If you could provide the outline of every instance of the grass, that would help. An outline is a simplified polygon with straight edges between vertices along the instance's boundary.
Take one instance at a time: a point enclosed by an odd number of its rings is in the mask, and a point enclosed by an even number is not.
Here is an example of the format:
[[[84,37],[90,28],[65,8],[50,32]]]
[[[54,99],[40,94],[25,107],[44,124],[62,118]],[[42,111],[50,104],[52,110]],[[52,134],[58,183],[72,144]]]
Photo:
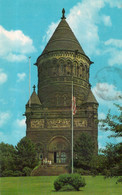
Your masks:
[[[3,195],[48,195],[73,195],[118,195],[122,194],[122,192],[121,183],[117,184],[116,185],[116,180],[118,179],[114,178],[104,179],[104,177],[100,176],[93,177],[89,176],[85,176],[86,184],[86,186],[85,187],[80,189],[80,191],[75,191],[59,192],[55,192],[53,185],[53,183],[56,178],[56,176],[40,176],[38,177],[11,177],[1,178],[0,187],[0,194]]]

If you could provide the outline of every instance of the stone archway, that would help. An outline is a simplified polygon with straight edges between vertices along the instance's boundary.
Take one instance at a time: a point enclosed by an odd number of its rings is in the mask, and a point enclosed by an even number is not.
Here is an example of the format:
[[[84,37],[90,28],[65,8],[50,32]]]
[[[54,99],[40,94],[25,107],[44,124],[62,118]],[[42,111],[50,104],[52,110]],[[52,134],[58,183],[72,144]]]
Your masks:
[[[70,144],[69,142],[65,137],[61,136],[55,136],[57,137],[53,137],[50,141],[48,151],[48,159],[52,161],[52,163],[60,164],[64,164],[68,163],[69,159],[70,149]]]

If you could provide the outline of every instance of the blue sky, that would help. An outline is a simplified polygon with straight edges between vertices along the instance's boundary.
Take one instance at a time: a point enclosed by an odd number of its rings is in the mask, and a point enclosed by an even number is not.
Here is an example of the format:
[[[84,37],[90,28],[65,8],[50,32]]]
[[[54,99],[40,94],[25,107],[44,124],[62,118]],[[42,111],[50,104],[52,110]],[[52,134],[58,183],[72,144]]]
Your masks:
[[[59,21],[60,21],[62,8],[65,8],[67,21],[75,34],[85,52],[94,63],[91,67],[90,72],[90,82],[92,85],[92,90],[99,103],[99,118],[104,118],[109,108],[111,108],[112,113],[116,111],[112,103],[117,103],[121,104],[120,96],[122,95],[121,79],[122,77],[122,12],[122,0],[72,0],[61,0],[63,1],[55,0],[16,0],[12,1],[8,0],[0,0],[0,80],[0,141],[14,145],[26,134],[25,119],[22,115],[25,111],[25,105],[29,98],[29,78],[28,80],[29,64],[28,57],[31,56],[31,86],[37,85],[37,67],[32,65],[36,62],[37,57],[41,54],[47,42],[54,31]],[[99,143],[99,148],[104,147],[109,140],[107,137],[111,132],[104,133],[99,128],[99,135],[98,139]],[[115,139],[116,138],[110,140],[116,144],[121,139]]]

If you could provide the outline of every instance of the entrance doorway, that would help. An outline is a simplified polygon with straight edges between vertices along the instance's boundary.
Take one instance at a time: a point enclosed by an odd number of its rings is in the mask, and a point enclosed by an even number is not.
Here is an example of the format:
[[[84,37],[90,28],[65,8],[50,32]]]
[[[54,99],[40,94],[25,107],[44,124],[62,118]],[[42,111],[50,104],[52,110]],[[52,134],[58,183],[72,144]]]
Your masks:
[[[58,137],[54,137],[53,140],[52,138],[49,144],[48,159],[51,160],[52,163],[59,164],[64,164],[68,163],[70,159],[69,157],[70,151],[70,147],[69,142],[66,138],[61,136],[56,136]]]

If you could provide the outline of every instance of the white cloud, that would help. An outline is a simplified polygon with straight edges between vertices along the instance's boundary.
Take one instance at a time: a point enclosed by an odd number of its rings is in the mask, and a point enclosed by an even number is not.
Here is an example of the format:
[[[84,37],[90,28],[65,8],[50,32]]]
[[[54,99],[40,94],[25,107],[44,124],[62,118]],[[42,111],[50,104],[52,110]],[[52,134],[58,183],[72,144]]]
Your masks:
[[[20,140],[21,139],[26,135],[26,130],[25,119],[16,119],[12,124],[11,128],[9,128],[13,130],[11,131],[7,131],[6,133],[1,130],[0,133],[0,142],[3,142],[8,143],[14,145],[16,145]],[[4,117],[5,121],[7,117]],[[1,119],[0,121],[1,123]],[[3,123],[2,124],[3,126]]]
[[[57,26],[59,22],[59,21],[56,23],[52,22],[51,25],[49,25],[48,29],[45,36],[43,38],[43,42],[48,42],[53,33]],[[42,48],[43,48],[43,47],[42,46]]]
[[[98,112],[98,119],[100,120],[101,119],[105,119],[106,117],[105,113],[101,112]]]
[[[121,40],[117,39],[110,39],[106,41],[105,42],[104,44],[108,46],[109,45],[110,46],[114,46],[118,48],[122,48],[122,40],[120,39]]]
[[[21,82],[19,81],[24,81],[24,80],[26,76],[26,74],[24,73],[19,73],[17,74],[18,80],[16,81]]]
[[[115,134],[111,131],[110,130],[108,131],[101,130],[99,126],[98,135],[98,141],[99,149],[102,148],[102,149],[106,147],[105,146],[108,144],[106,143],[111,143],[116,144],[121,142],[122,140],[119,138],[113,137],[109,138],[111,137],[108,137]]]
[[[111,142],[115,143],[116,139],[115,141],[115,138],[109,138],[107,137],[111,135],[111,131],[106,131],[102,130],[101,131],[99,127],[98,134],[98,148],[100,149],[104,149],[107,144],[107,143],[111,143]]]
[[[1,127],[9,120],[11,115],[10,116],[10,112],[6,111],[8,112],[0,112],[0,127]]]
[[[112,24],[110,16],[103,15],[102,18],[103,22],[105,26],[111,26]]]
[[[108,60],[108,64],[111,66],[116,65],[121,65],[122,63],[122,48],[121,50],[122,46],[122,40],[116,39],[110,39],[106,41],[105,40],[104,44],[106,47],[106,48],[104,52],[104,53],[108,53],[110,56]]]
[[[16,119],[15,124],[19,127],[25,127],[26,126],[25,123],[25,119]]]
[[[3,72],[3,69],[0,69],[0,84],[2,84],[6,82],[7,80],[7,74]]]
[[[13,140],[14,138],[16,142],[19,142],[21,138],[22,139],[26,134],[26,129],[25,118],[23,119],[16,119],[13,123],[13,129],[12,134]]]
[[[1,26],[0,27],[0,57],[9,61],[22,61],[27,59],[26,55],[30,53],[35,52],[35,47],[33,46],[33,42],[31,38],[25,35],[24,34],[21,30],[15,30],[8,31]]]
[[[9,53],[8,56],[5,56],[6,60],[7,60],[11,62],[15,62],[16,60],[16,62],[27,61],[27,57],[25,55],[21,55],[17,54],[18,55],[11,53]]]
[[[113,101],[117,100],[117,101],[122,99],[122,93],[121,91],[117,91],[116,87],[114,85],[106,83],[97,83],[96,85],[92,90],[95,95],[96,96],[100,99],[107,101]]]
[[[110,57],[108,61],[108,63],[110,66],[117,65],[121,65],[122,63],[122,51],[117,50],[113,49],[111,52]]]
[[[122,103],[122,92],[118,90],[117,89],[114,85],[106,83],[97,83],[95,87],[93,87],[92,91],[100,105],[101,106],[105,107],[104,108],[105,113],[108,109],[111,109],[115,111],[116,109],[114,107],[114,103],[119,104],[121,105]]]
[[[122,8],[122,1],[120,0],[103,0],[111,6],[109,7],[113,7]]]

